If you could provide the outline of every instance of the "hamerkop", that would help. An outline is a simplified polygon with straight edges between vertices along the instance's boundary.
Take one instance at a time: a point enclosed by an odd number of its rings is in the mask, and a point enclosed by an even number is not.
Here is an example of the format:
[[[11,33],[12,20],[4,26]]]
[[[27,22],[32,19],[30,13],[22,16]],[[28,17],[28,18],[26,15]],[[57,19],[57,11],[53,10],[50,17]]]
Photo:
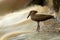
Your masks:
[[[32,10],[32,12],[31,10],[27,18],[31,15],[31,19],[34,21],[36,21],[38,25],[37,26],[37,30],[39,33],[40,27],[39,22],[41,21],[45,21],[49,19],[54,19],[54,16],[50,15],[40,14],[35,14],[38,12],[36,10]]]

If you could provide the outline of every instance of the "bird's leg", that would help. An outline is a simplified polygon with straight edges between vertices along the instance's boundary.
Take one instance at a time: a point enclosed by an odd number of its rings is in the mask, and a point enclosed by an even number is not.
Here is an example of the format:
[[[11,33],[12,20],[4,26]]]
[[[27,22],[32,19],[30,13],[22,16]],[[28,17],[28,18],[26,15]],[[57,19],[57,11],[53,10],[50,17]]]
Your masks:
[[[39,33],[40,28],[39,21],[37,23],[37,30]]]

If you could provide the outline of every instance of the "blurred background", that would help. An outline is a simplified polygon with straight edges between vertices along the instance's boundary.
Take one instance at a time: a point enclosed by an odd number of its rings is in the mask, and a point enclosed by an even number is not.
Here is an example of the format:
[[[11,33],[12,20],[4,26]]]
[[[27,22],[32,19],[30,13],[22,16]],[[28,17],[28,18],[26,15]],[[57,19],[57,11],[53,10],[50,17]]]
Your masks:
[[[28,2],[29,4],[31,0],[0,0],[0,16],[7,14],[8,12],[12,12],[26,7],[28,4]]]
[[[11,12],[25,8],[28,6],[32,5],[33,4],[37,5],[35,4],[39,5],[43,5],[41,6],[48,5],[50,7],[51,6],[53,2],[51,1],[54,1],[54,6],[56,10],[59,10],[60,1],[58,0],[0,0],[0,16],[4,15],[10,12]],[[47,3],[48,3],[48,4],[47,5]]]
[[[47,21],[41,22],[41,30],[43,31],[43,33],[40,32],[38,33],[36,32],[36,27],[37,27],[37,25],[36,22],[32,21],[31,19],[28,19],[26,18],[28,14],[28,12],[30,12],[30,10],[34,9],[34,10],[38,10],[41,13],[40,11],[42,11],[42,13],[45,13],[45,11],[48,11],[46,13],[49,13],[50,12],[50,10],[48,10],[50,8],[54,9],[52,11],[55,11],[57,15],[58,14],[60,16],[60,14],[57,13],[59,12],[59,8],[60,6],[59,5],[60,5],[60,0],[54,0],[54,4],[53,4],[53,0],[0,0],[0,38],[1,38],[1,40],[8,40],[8,38],[10,38],[12,36],[14,37],[9,40],[25,40],[25,36],[27,40],[31,39],[30,40],[37,40],[38,39],[38,40],[53,40],[54,38],[56,38],[60,40],[60,35],[59,35],[60,34],[59,31],[60,31],[60,22],[59,23],[54,24],[56,22],[52,19],[51,20],[47,20]],[[28,32],[32,32],[30,34],[26,34],[26,35],[20,35],[20,32],[22,34],[22,32],[27,32],[28,31]],[[36,6],[28,7],[32,5],[36,5]],[[41,6],[47,6],[46,8]],[[51,31],[47,33],[47,31],[52,30]],[[48,9],[47,7],[49,7]],[[23,9],[22,11],[21,9]],[[58,19],[60,21],[60,19]],[[55,29],[57,27],[57,29]],[[9,33],[11,33],[11,35]],[[15,33],[17,34],[15,35]],[[12,32],[15,32],[15,33]],[[30,9],[28,10],[28,9]],[[18,11],[16,12],[16,11]],[[19,31],[17,32],[17,31]],[[55,31],[53,32],[53,31]],[[26,35],[28,35],[26,36]],[[27,38],[27,37],[29,37]],[[29,7],[29,8],[28,8]],[[25,9],[26,8],[26,9]],[[17,37],[16,37],[17,36]]]

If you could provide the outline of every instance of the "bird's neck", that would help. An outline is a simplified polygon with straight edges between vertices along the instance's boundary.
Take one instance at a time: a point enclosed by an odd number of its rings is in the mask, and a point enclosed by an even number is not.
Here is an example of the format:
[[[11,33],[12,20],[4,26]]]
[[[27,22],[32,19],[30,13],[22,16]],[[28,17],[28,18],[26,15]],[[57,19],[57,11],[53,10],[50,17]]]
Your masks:
[[[37,14],[31,14],[31,17],[33,17]]]

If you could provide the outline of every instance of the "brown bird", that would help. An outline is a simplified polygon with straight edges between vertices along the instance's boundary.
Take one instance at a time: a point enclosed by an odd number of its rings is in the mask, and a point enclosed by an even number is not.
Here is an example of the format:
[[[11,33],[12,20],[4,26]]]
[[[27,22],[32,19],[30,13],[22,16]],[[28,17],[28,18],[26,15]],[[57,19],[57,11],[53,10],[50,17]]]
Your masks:
[[[31,10],[27,18],[31,15],[31,19],[34,21],[36,21],[38,25],[37,26],[37,30],[39,33],[40,27],[39,22],[41,21],[45,21],[49,19],[54,19],[54,16],[50,15],[40,14],[35,14],[38,12],[36,10],[32,10],[32,12]]]

